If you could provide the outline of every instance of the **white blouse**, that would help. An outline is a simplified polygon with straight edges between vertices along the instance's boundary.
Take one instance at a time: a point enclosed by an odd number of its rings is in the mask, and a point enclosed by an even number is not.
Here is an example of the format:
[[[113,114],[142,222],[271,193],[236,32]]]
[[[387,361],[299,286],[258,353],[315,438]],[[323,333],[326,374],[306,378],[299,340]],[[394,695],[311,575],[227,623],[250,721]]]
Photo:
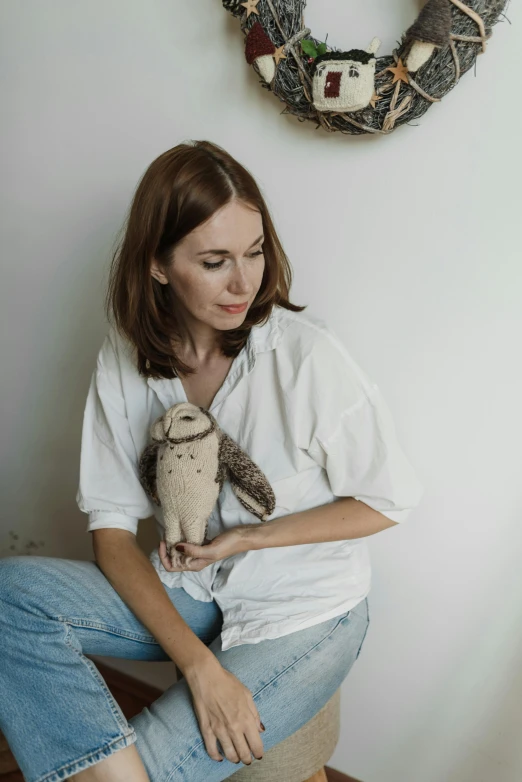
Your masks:
[[[392,416],[379,389],[360,368],[339,339],[320,318],[275,306],[266,324],[252,327],[246,345],[234,360],[209,409],[224,432],[234,439],[263,471],[274,489],[277,504],[271,519],[329,503],[342,496],[352,496],[396,522],[403,522],[420,502],[425,491],[398,442]],[[170,587],[183,587],[195,600],[216,601],[223,614],[222,649],[279,637],[325,621],[351,609],[369,594],[371,583],[371,569],[366,538],[250,550],[219,561],[198,572],[168,572],[163,568],[156,548],[148,555],[162,582]],[[108,527],[125,529],[136,534],[139,520],[155,515],[159,537],[164,533],[161,509],[150,501],[138,479],[138,461],[150,439],[149,426],[172,405],[188,400],[180,379],[153,379],[140,376],[133,361],[133,347],[112,327],[101,346],[89,389],[83,421],[78,507],[89,515],[87,531]],[[262,523],[239,503],[227,479],[209,520],[207,536],[210,540],[222,531],[244,523]]]

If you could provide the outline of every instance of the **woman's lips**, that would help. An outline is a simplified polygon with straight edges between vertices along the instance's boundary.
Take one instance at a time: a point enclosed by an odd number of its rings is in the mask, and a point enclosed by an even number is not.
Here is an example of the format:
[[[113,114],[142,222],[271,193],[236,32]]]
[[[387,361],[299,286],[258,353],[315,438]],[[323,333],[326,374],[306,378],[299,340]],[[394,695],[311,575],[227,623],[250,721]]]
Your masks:
[[[228,312],[232,314],[235,314],[243,312],[247,307],[248,306],[248,302],[244,302],[246,303],[239,305],[228,306],[224,305],[219,305],[221,308]]]

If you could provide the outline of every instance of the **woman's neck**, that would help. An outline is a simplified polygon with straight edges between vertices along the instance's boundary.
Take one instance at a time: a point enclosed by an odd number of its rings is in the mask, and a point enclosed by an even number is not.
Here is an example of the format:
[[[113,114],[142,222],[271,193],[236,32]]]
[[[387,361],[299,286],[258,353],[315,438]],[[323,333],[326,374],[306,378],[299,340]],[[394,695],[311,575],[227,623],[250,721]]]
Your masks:
[[[222,354],[221,348],[220,333],[219,331],[201,322],[194,319],[187,319],[182,323],[183,331],[176,345],[176,352],[182,360],[191,365],[199,366],[207,364]]]

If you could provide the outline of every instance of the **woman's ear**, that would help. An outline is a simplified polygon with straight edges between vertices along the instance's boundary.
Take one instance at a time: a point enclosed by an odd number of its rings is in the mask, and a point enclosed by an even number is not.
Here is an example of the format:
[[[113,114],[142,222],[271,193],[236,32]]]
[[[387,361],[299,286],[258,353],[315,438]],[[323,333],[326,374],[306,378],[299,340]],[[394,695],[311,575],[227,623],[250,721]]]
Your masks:
[[[165,275],[158,263],[155,259],[152,260],[150,271],[151,275],[159,282],[164,285],[169,283],[168,279]]]

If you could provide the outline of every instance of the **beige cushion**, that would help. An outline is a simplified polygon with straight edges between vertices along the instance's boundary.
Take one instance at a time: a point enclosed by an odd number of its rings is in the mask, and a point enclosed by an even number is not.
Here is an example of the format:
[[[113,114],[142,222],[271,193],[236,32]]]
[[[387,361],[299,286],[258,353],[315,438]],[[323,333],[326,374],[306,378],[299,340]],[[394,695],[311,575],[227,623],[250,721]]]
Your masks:
[[[228,778],[236,782],[273,782],[277,780],[281,782],[304,782],[322,768],[331,757],[339,739],[340,725],[340,688],[317,714],[296,732],[266,752],[261,760],[253,760],[252,765],[243,767]]]

